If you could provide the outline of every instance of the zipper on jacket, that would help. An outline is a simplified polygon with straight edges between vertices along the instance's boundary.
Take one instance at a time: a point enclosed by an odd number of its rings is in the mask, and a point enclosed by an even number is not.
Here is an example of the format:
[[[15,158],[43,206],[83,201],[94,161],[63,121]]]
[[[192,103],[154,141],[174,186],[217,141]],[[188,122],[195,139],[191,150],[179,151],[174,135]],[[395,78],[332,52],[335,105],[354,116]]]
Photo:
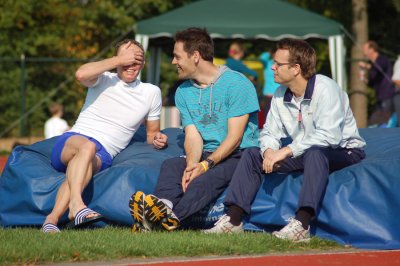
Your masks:
[[[298,116],[297,121],[298,119],[298,126],[300,130],[301,128],[302,118],[301,105],[300,106]]]

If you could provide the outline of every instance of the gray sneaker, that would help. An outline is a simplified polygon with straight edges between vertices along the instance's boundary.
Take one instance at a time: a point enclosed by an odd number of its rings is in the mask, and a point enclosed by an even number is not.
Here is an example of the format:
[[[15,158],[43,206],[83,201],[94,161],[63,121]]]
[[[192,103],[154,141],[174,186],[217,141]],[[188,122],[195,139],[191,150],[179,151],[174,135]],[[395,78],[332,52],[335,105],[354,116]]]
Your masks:
[[[211,228],[206,230],[202,230],[202,232],[207,234],[212,233],[217,233],[215,234],[222,233],[239,233],[244,232],[243,227],[243,223],[239,224],[241,225],[236,226],[231,223],[230,222],[230,218],[228,215],[224,214],[224,215],[220,217],[218,221],[213,225],[215,226]]]
[[[280,239],[289,240],[293,242],[309,242],[311,238],[310,236],[310,232],[309,231],[310,227],[307,228],[309,229],[304,229],[300,221],[299,221],[292,217],[293,218],[289,218],[289,224],[288,224],[283,228],[279,231],[273,231],[272,235]]]

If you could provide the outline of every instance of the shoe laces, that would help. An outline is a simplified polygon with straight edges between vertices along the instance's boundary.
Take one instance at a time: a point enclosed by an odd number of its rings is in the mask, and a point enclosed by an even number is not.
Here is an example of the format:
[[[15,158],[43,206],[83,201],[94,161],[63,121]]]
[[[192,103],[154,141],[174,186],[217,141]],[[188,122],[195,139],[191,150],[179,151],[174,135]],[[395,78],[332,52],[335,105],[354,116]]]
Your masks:
[[[214,224],[214,226],[211,230],[211,231],[218,232],[222,232],[226,233],[228,232],[232,232],[231,230],[236,227],[234,225],[230,223],[230,218],[228,215],[224,214],[224,215],[220,217],[218,221]]]
[[[166,208],[166,213],[168,217],[171,217],[179,221],[179,220],[175,214],[172,209],[171,209],[166,205],[165,204]]]
[[[285,226],[281,231],[281,232],[285,232],[284,233],[292,231],[292,230],[300,228],[304,230],[304,228],[302,226],[301,222],[297,220],[293,217],[290,217],[287,221],[289,222],[288,225]]]
[[[217,226],[221,224],[223,225],[227,223],[228,222],[230,222],[230,217],[225,214],[223,215],[222,215],[214,225],[215,226]]]

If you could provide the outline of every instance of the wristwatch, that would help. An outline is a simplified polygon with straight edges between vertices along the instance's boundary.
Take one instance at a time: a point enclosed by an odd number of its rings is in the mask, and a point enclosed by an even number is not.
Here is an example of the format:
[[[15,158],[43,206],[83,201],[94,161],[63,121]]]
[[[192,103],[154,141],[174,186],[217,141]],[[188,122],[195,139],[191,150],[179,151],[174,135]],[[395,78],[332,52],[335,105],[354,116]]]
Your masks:
[[[209,169],[213,168],[215,165],[215,163],[212,159],[208,158],[204,160],[208,163],[208,165]]]

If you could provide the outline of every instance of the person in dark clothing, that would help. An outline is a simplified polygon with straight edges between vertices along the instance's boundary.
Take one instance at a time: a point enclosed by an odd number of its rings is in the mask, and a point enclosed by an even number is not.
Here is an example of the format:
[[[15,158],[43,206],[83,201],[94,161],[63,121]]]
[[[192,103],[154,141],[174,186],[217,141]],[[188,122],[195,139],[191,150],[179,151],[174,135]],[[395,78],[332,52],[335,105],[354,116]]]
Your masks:
[[[387,57],[379,52],[379,47],[375,41],[367,41],[363,46],[363,52],[369,62],[360,62],[359,65],[362,70],[368,70],[368,79],[364,82],[368,82],[368,86],[372,87],[376,92],[377,104],[374,111],[369,119],[368,124],[371,125],[386,123],[394,110],[399,110],[400,106],[394,102],[395,91],[395,87],[392,81],[393,69],[392,65]]]

